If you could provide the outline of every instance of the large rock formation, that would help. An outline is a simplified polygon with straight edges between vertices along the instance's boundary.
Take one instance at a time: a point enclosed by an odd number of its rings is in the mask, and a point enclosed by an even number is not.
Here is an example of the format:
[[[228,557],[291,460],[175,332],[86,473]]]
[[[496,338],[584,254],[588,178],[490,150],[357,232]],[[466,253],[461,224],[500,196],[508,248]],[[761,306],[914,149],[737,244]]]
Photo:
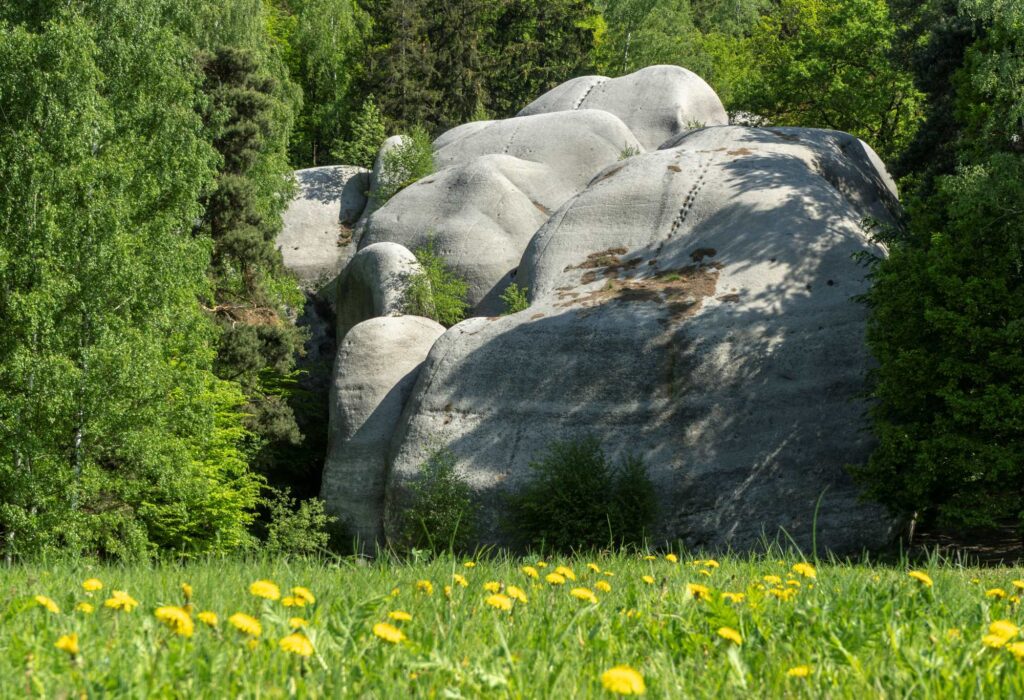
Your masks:
[[[360,223],[366,252],[387,242],[415,246],[432,232],[448,262],[471,278],[481,313],[512,276],[530,290],[531,306],[516,315],[471,318],[443,333],[433,327],[411,340],[394,334],[399,318],[362,323],[349,330],[338,358],[332,448],[323,494],[335,512],[344,513],[366,538],[397,532],[413,481],[431,446],[448,445],[482,505],[481,539],[503,544],[499,521],[502,494],[528,479],[528,463],[552,441],[595,435],[612,457],[630,453],[643,457],[661,500],[655,540],[681,539],[690,546],[751,548],[784,530],[801,545],[810,545],[816,512],[818,544],[840,552],[881,545],[892,535],[893,522],[880,507],[861,501],[843,466],[865,460],[871,448],[860,392],[870,362],[863,339],[866,309],[852,300],[868,285],[857,252],[884,253],[861,228],[866,216],[889,223],[897,207],[895,187],[872,149],[848,134],[822,130],[717,126],[694,129],[694,122],[725,124],[724,110],[705,83],[681,68],[658,66],[616,80],[581,78],[540,97],[521,118],[460,126],[435,141],[435,151],[445,168],[400,193]],[[636,135],[625,160],[615,148],[623,125]],[[354,439],[374,415],[371,456]],[[378,312],[366,307],[351,323]],[[573,132],[565,124],[597,124]],[[348,482],[373,486],[347,491]],[[346,388],[358,376],[360,389]]]
[[[444,328],[432,320],[413,316],[371,318],[351,328],[340,343],[331,393],[328,450],[322,483],[322,493],[328,512],[340,518],[351,533],[368,549],[381,538],[387,459],[392,434],[424,358]]]

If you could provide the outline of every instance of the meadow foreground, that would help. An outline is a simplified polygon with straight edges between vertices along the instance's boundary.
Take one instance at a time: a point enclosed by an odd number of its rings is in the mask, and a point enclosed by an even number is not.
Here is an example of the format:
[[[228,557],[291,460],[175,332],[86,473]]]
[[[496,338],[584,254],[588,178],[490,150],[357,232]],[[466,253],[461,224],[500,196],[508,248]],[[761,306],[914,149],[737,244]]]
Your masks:
[[[627,554],[566,558],[441,558],[419,563],[218,560],[182,565],[111,567],[85,564],[5,568],[0,575],[0,697],[612,697],[617,693],[643,693],[650,697],[1024,697],[1024,638],[1018,632],[1024,573],[1017,569],[973,569],[935,560],[917,567],[827,563],[771,552],[763,556],[711,559],[694,556]]]

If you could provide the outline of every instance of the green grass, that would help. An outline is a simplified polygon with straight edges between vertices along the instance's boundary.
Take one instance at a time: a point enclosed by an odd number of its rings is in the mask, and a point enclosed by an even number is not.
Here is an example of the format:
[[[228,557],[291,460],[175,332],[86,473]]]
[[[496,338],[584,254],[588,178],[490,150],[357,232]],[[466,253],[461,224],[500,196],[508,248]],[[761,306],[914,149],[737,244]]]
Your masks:
[[[678,563],[631,554],[551,559],[536,582],[519,569],[537,559],[481,558],[474,568],[448,556],[422,563],[215,560],[185,565],[118,567],[65,563],[18,566],[0,570],[0,697],[452,697],[610,697],[599,678],[610,667],[627,663],[643,674],[649,698],[797,697],[1024,697],[1024,668],[1007,649],[989,649],[980,642],[994,619],[1024,622],[1018,605],[1010,601],[1019,569],[970,569],[934,559],[918,566],[935,580],[929,589],[908,576],[906,565],[819,564],[815,581],[792,573],[798,559],[772,552],[764,556],[720,559],[717,568],[682,557]],[[217,631],[198,623],[192,638],[177,637],[152,615],[156,606],[183,604],[182,581],[194,587],[194,613],[212,609],[221,619]],[[317,596],[316,605],[299,609],[256,598],[247,589],[255,579],[273,579],[286,595],[290,586],[307,586]],[[316,653],[306,660],[277,648],[292,615],[304,615]],[[485,581],[521,586],[530,600],[504,613],[485,604]],[[412,621],[395,623],[409,639],[395,646],[373,636],[372,627],[397,609],[412,613]],[[261,618],[264,632],[253,650],[226,619],[238,610]],[[799,593],[786,602],[768,594],[765,574],[800,581]],[[130,614],[101,606],[113,589],[125,590],[141,604]],[[562,563],[571,566],[578,581],[551,587],[542,577]],[[53,646],[60,635],[77,631],[82,652],[77,659]],[[600,601],[594,606],[571,597],[572,585],[593,589]],[[34,602],[35,594],[51,596],[62,610],[55,615]],[[85,578],[98,577],[106,587],[89,597],[80,585]],[[732,627],[743,636],[740,647],[716,634],[719,627]],[[712,599],[694,599],[687,583],[707,585]],[[813,669],[808,678],[787,677],[787,669],[804,663]],[[97,608],[90,616],[73,610],[76,603],[89,599]],[[724,602],[722,591],[746,593],[744,602]],[[417,591],[417,580],[433,581],[433,596]],[[986,588],[1005,588],[1007,599],[987,598]],[[467,577],[467,588],[453,584],[453,573]],[[609,577],[589,570],[588,562],[615,574]],[[595,588],[599,579],[611,583],[610,593]]]

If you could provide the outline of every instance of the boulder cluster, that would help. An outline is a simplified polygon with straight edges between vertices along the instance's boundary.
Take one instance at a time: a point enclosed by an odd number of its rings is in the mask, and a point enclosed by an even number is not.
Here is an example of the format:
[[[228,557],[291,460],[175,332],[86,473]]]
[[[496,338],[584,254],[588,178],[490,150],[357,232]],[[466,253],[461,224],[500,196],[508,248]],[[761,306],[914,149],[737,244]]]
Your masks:
[[[464,124],[441,135],[433,144],[436,172],[406,187],[378,208],[372,205],[376,174],[345,167],[299,171],[300,192],[281,238],[285,262],[332,296],[337,320],[337,350],[331,390],[330,439],[321,492],[329,508],[368,546],[398,533],[412,483],[432,449],[450,448],[481,506],[480,541],[505,543],[499,522],[504,493],[530,478],[529,464],[553,441],[595,436],[613,459],[630,453],[643,459],[660,501],[653,541],[680,540],[689,547],[750,549],[784,532],[797,543],[844,552],[880,546],[892,538],[895,524],[881,507],[862,500],[845,467],[865,461],[872,447],[862,395],[870,362],[864,340],[867,309],[854,300],[869,284],[858,253],[885,254],[867,233],[866,219],[891,224],[898,207],[896,186],[871,148],[853,136],[832,130],[732,126],[719,99],[702,79],[681,67],[654,66],[620,78],[578,77],[543,95],[513,118]],[[403,314],[405,287],[420,267],[411,251],[429,242],[469,287],[470,318],[448,329],[431,320]],[[529,308],[505,316],[500,295],[512,282],[528,290]]]

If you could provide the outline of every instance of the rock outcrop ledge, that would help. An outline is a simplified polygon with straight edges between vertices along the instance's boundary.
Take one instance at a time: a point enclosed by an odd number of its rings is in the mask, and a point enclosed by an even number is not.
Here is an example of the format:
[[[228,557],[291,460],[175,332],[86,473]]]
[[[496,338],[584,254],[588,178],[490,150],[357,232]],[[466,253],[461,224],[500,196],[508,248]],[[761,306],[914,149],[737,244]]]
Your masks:
[[[528,464],[552,441],[595,435],[610,456],[642,456],[661,502],[653,542],[681,540],[688,547],[752,549],[784,532],[798,544],[843,553],[885,545],[897,526],[880,506],[861,500],[844,467],[865,461],[873,448],[861,395],[871,361],[864,342],[866,308],[852,300],[869,285],[857,253],[885,254],[864,230],[864,219],[892,222],[899,205],[895,185],[870,147],[851,135],[823,129],[729,127],[721,103],[704,81],[680,67],[654,66],[618,79],[578,78],[542,96],[513,119],[462,125],[436,139],[439,171],[405,189],[356,224],[359,250],[389,244],[393,259],[433,236],[439,254],[470,281],[475,316],[445,331],[423,319],[402,316],[395,304],[338,302],[346,317],[335,368],[332,438],[322,489],[328,506],[368,540],[397,534],[413,481],[431,448],[450,447],[482,507],[481,542],[506,543],[499,525],[502,494],[528,479]],[[529,309],[501,317],[498,295],[512,281],[529,289]],[[375,276],[352,272],[342,279],[359,279],[361,298],[380,298],[365,287]]]

